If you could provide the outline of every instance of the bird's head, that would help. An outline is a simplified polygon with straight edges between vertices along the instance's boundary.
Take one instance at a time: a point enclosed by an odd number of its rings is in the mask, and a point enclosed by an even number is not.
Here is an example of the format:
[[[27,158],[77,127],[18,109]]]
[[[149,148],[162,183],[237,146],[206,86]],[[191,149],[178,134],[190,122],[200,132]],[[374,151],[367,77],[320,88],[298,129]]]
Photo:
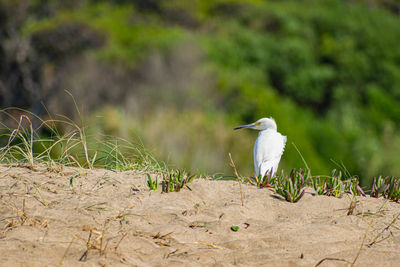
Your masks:
[[[270,129],[273,130],[277,130],[277,126],[274,119],[272,117],[270,118],[264,118],[260,119],[255,122],[250,124],[244,125],[234,128],[234,130],[245,128],[249,128],[257,130],[266,130]]]

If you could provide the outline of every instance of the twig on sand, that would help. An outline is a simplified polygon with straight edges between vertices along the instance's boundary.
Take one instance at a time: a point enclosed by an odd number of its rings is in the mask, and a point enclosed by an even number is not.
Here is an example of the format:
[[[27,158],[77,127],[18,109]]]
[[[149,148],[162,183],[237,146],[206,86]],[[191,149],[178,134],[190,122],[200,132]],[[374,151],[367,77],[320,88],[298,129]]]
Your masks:
[[[60,260],[60,265],[63,265],[64,264],[64,260],[73,242],[75,238],[74,235],[73,237],[67,248],[62,257]]]
[[[116,252],[118,248],[122,241],[127,235],[127,233],[123,233],[121,238],[118,242],[114,249]]]
[[[354,211],[356,208],[358,202],[354,195],[353,196],[351,200],[350,204],[348,208],[347,215],[353,215]]]
[[[243,207],[244,205],[244,199],[242,187],[241,179],[237,171],[236,167],[232,158],[231,153],[229,153],[230,163],[230,164],[234,171],[235,175],[237,178],[239,184],[241,199],[241,203]]]
[[[326,257],[328,258],[324,258],[319,261],[315,266],[316,267],[323,263],[325,261],[340,261],[345,262],[351,264],[352,264],[351,262],[344,259],[336,258],[332,258]]]
[[[205,245],[212,248],[219,249],[223,249],[222,247],[215,245],[214,244],[202,241],[197,241],[196,243]]]
[[[322,259],[314,266],[316,267],[320,265],[325,261],[340,261],[348,263],[352,267],[356,262],[361,252],[363,245],[364,247],[365,240],[366,238],[373,221],[371,220],[365,232],[360,246],[355,257],[352,262],[349,261],[345,259],[328,257]]]
[[[92,235],[92,228],[89,233],[89,235],[86,245],[87,245],[87,249],[86,250],[82,255],[79,260],[80,261],[86,261],[87,257],[89,252],[92,247],[91,243],[90,242]]]
[[[389,236],[378,241],[377,240],[385,231],[389,230],[389,229],[397,220],[400,216],[400,213],[398,213],[388,225],[379,232],[371,242],[366,245],[369,247],[370,247],[376,243],[380,242],[388,238],[390,235]]]
[[[355,262],[356,262],[361,252],[362,248],[363,247],[368,233],[370,229],[373,222],[373,220],[371,220],[365,232],[363,237],[362,242],[356,255],[352,263],[351,262],[351,267],[354,266]]]

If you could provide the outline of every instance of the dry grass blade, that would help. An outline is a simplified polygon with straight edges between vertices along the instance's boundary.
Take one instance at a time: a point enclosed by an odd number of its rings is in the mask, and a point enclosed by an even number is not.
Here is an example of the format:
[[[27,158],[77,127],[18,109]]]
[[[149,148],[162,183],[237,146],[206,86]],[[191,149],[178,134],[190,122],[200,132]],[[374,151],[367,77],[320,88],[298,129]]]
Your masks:
[[[74,237],[73,237],[67,248],[62,257],[60,260],[60,265],[63,265],[64,264],[64,260],[72,244],[75,239]]]
[[[168,236],[174,232],[170,232],[166,234],[162,235],[161,234],[159,231],[157,234],[152,236],[154,240],[155,239],[165,239],[171,236]]]
[[[106,207],[103,206],[107,204],[107,202],[101,202],[99,203],[98,203],[84,207],[84,209],[89,210],[106,210]]]
[[[31,226],[38,226],[44,228],[48,228],[49,225],[47,220],[39,217],[33,216],[31,216],[26,212],[25,207],[25,199],[23,199],[22,207],[21,211],[13,202],[12,204],[8,202],[1,200],[5,206],[6,206],[10,208],[15,211],[16,215],[11,217],[10,218],[7,223],[2,230],[1,235],[3,235],[8,231],[19,226],[25,225],[27,224]]]
[[[88,163],[88,167],[90,170],[93,166],[95,159],[95,158],[92,160],[88,159],[90,158],[87,145],[87,137],[85,132],[84,127],[80,127],[75,123],[71,120],[68,119],[70,118],[65,117],[66,119],[70,121],[72,125],[76,128],[79,134],[81,143],[83,148],[84,153],[86,160],[87,165]],[[79,110],[78,105],[72,93],[67,90],[65,90],[70,96],[72,99],[76,110],[78,114],[81,121],[81,125],[83,125],[83,118]]]
[[[363,247],[368,233],[372,225],[373,221],[371,220],[364,234],[361,244],[353,261],[351,264],[351,266],[355,266],[354,265],[356,262],[361,252],[362,248]]]
[[[86,249],[85,251],[80,258],[79,261],[86,261],[90,251],[95,250],[99,251],[100,256],[104,254],[108,243],[108,241],[104,249],[102,248],[104,240],[105,229],[107,222],[107,220],[105,223],[102,231],[100,231],[94,228],[89,228],[89,234],[88,238],[86,242]]]
[[[41,193],[41,192],[35,182],[32,183],[32,184],[35,189],[39,195],[41,200],[40,201],[44,206],[48,206],[47,202],[45,201],[42,194]]]
[[[398,213],[397,216],[394,217],[390,223],[379,232],[367,246],[370,247],[375,244],[384,240],[388,238],[389,236],[378,241],[378,238],[383,235],[384,232],[389,230],[389,228],[393,226],[393,224],[397,221],[400,216],[400,213]]]
[[[24,177],[21,176],[21,177],[11,174],[10,177],[14,178],[14,179],[23,181],[26,184],[31,184],[34,189],[35,189],[39,196],[39,198],[36,196],[34,196],[42,205],[47,206],[48,206],[46,201],[44,199],[43,195],[42,195],[40,190],[38,186],[35,182],[28,178]]]
[[[122,236],[116,245],[114,249],[116,252],[119,246],[123,240],[127,235],[127,233],[123,233]]]
[[[33,148],[33,135],[34,135],[32,123],[30,119],[25,115],[21,115],[17,127],[17,128],[11,131],[7,145],[2,149],[2,156],[1,154],[2,159],[9,155],[13,158],[17,156],[14,154],[18,154],[22,156],[32,167],[34,163]],[[28,121],[29,126],[29,130],[26,131],[24,127],[23,128],[23,123],[24,119]],[[12,145],[13,141],[17,141],[18,137],[22,143],[16,145]]]
[[[237,169],[232,158],[231,153],[229,153],[230,163],[230,164],[234,171],[235,175],[237,178],[239,184],[241,200],[241,205],[244,206],[244,197],[242,187],[242,183],[241,178],[238,173]]]
[[[314,266],[316,267],[322,264],[323,262],[328,261],[338,261],[345,262],[349,264],[351,264],[351,262],[344,259],[336,258],[332,258],[328,257],[323,259],[322,259]]]
[[[82,255],[79,260],[80,261],[86,261],[87,258],[90,250],[92,249],[92,246],[90,242],[92,235],[92,230],[91,228],[88,239],[86,243],[87,248],[85,252]]]
[[[223,248],[218,246],[211,243],[206,242],[202,241],[199,241],[196,243],[201,244],[202,244],[212,248],[219,249],[223,249]]]
[[[372,224],[372,220],[371,220],[363,236],[363,238],[360,246],[352,262],[349,261],[345,259],[329,257],[324,258],[319,261],[318,262],[315,266],[316,267],[322,264],[323,262],[328,261],[339,261],[348,263],[350,266],[354,266],[361,252],[362,248],[364,245],[367,235]]]
[[[33,130],[32,123],[28,117],[24,115],[22,115],[20,121],[20,123],[18,127],[18,131],[17,132],[23,142],[23,143],[25,147],[25,151],[26,151],[25,155],[29,162],[31,166],[34,164],[33,159],[34,159],[33,154]],[[23,135],[19,129],[21,126],[23,118],[24,118],[29,122],[30,134],[30,138],[28,139]]]
[[[358,202],[354,196],[353,197],[351,200],[350,204],[348,208],[347,215],[353,215],[354,211],[356,208]]]

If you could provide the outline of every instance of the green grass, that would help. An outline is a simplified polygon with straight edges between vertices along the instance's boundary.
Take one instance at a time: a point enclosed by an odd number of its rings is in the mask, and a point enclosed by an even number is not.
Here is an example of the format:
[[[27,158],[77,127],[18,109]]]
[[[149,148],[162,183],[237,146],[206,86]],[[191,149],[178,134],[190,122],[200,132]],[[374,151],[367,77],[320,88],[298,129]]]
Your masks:
[[[152,180],[150,174],[146,174],[147,176],[147,178],[146,183],[149,190],[155,190],[155,192],[158,188],[159,182],[158,183],[158,178],[157,176],[155,180]]]
[[[88,135],[87,132],[90,132],[90,127],[85,126],[83,122],[79,125],[65,116],[60,116],[56,119],[43,120],[35,116],[31,113],[16,109],[7,109],[1,111],[8,119],[16,125],[15,129],[2,124],[0,139],[4,144],[0,149],[0,162],[8,164],[27,164],[31,166],[38,163],[50,165],[55,164],[85,168],[102,168],[114,170],[124,170],[137,169],[149,171],[162,172],[166,170],[165,164],[158,162],[144,147],[142,143],[135,143],[118,137],[99,135]],[[18,118],[14,118],[11,113],[16,110],[25,113]],[[32,120],[37,121],[39,126],[34,128]]]
[[[179,192],[182,188],[187,187],[190,191],[191,189],[187,184],[191,182],[195,179],[195,175],[192,175],[182,170],[173,170],[165,172],[163,175],[162,188],[162,192],[166,193],[173,192]]]

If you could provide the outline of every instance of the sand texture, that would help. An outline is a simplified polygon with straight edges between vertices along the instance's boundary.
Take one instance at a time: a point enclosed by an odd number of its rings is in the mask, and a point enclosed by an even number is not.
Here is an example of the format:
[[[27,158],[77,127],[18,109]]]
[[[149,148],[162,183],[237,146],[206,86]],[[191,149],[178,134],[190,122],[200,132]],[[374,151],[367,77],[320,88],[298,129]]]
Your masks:
[[[303,198],[297,203],[287,203],[270,189],[260,189],[248,184],[243,185],[244,205],[242,206],[238,182],[197,179],[190,184],[192,191],[186,188],[180,192],[164,193],[147,190],[144,174],[136,171],[116,172],[99,169],[92,170],[64,167],[57,168],[12,166],[0,166],[0,266],[234,266],[314,266],[320,261],[327,257],[319,266],[349,266],[356,259],[355,266],[400,266],[400,204],[385,200],[366,197],[357,197],[357,202],[352,214],[347,215],[353,199],[347,195],[340,199],[314,195],[312,189],[308,189]],[[237,233],[231,230],[231,226],[239,226]]]

